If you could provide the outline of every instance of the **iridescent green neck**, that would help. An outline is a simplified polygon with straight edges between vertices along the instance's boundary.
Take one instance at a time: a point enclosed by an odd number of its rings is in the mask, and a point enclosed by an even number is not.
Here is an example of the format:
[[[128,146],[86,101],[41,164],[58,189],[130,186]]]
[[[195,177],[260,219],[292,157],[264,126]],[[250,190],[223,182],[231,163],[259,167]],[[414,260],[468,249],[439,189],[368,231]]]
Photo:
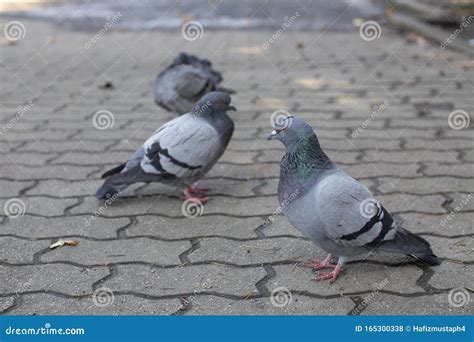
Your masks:
[[[294,175],[299,181],[305,181],[322,170],[327,168],[332,167],[332,163],[325,153],[321,149],[317,137],[313,133],[313,135],[302,137],[296,140],[294,143],[287,147],[287,152],[282,161],[282,165],[289,173]]]

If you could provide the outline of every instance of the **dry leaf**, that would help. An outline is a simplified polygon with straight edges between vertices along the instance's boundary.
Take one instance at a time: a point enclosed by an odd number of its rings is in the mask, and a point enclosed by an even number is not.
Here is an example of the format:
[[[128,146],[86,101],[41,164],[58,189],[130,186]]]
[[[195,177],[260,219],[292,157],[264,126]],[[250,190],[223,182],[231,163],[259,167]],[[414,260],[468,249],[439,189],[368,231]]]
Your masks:
[[[76,246],[80,243],[78,241],[72,240],[67,240],[59,239],[59,240],[52,244],[51,244],[49,248],[52,249],[54,249],[58,247],[67,246]]]

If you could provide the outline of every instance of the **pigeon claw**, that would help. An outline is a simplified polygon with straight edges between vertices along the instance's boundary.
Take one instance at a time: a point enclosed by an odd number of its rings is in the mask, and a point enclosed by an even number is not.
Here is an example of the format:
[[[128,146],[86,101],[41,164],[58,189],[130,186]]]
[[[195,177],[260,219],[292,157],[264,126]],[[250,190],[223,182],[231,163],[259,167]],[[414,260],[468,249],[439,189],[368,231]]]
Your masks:
[[[204,195],[200,193],[192,193],[188,192],[186,193],[185,193],[181,196],[180,197],[181,200],[188,201],[186,200],[192,201],[199,204],[206,204],[209,200],[209,198]]]
[[[332,264],[331,261],[331,254],[328,254],[328,255],[323,261],[317,260],[316,261],[303,264],[303,267],[311,268],[315,270],[318,270],[326,268],[336,268],[337,266],[336,264]]]
[[[343,269],[337,266],[336,266],[334,270],[329,272],[319,272],[316,278],[315,279],[316,281],[329,280],[329,283],[334,283],[341,273],[342,273]]]

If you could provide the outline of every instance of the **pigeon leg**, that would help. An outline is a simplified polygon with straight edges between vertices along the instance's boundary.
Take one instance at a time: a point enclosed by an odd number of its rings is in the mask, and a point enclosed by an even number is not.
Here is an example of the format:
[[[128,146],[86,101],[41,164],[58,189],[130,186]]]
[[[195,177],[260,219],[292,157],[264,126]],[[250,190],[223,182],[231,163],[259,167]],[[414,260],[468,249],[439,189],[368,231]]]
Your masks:
[[[203,188],[196,185],[191,185],[193,186],[187,186],[187,191],[191,193],[202,193],[206,192],[210,190],[209,188]]]
[[[328,255],[323,261],[317,260],[307,263],[306,263],[302,266],[305,267],[311,268],[315,270],[318,270],[326,268],[334,268],[338,265],[331,263],[331,254],[328,254]]]
[[[335,281],[342,272],[343,271],[342,266],[347,258],[339,257],[338,263],[334,269],[333,271],[327,272],[319,272],[316,278],[315,279],[316,281],[327,280],[331,283],[335,282]]]
[[[188,200],[190,200],[199,204],[204,204],[208,202],[209,200],[210,199],[203,194],[201,193],[193,193],[188,190],[188,188],[184,190],[183,191],[183,195],[179,198],[185,201]]]

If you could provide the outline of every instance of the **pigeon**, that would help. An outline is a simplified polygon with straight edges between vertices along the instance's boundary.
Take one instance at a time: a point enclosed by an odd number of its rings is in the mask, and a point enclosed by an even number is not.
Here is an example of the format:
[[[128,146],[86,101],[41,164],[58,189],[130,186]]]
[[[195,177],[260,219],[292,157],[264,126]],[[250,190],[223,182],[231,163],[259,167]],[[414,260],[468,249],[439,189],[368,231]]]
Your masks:
[[[374,198],[369,189],[347,174],[333,162],[323,151],[316,135],[311,126],[301,119],[290,115],[279,119],[267,140],[277,139],[287,148],[280,164],[280,176],[278,188],[278,197],[281,210],[290,223],[314,243],[329,254],[325,260],[306,264],[315,270],[332,269],[332,272],[320,272],[315,280],[329,280],[332,284],[342,272],[342,267],[349,257],[373,251],[409,255],[430,265],[440,265],[440,260],[434,255],[429,242],[398,225],[387,210]],[[337,264],[330,263],[333,255],[338,258]]]
[[[180,53],[173,61],[171,65],[159,74],[156,79],[154,92],[155,98],[155,102],[166,110],[180,114],[187,113],[192,110],[195,103],[204,95],[213,91],[221,91],[230,94],[234,93],[234,90],[219,87],[218,85],[222,80],[222,74],[213,69],[210,61],[204,59],[200,59],[196,56],[184,53]]]
[[[233,134],[234,123],[225,111],[237,109],[230,105],[231,99],[228,94],[220,92],[211,92],[198,101],[190,112],[168,122],[155,131],[151,137],[136,151],[128,161],[104,173],[101,178],[106,178],[104,183],[97,191],[95,195],[96,199],[106,199],[116,196],[130,184],[138,182],[159,182],[179,188],[184,189],[182,199],[203,203],[209,200],[204,194],[208,189],[198,187],[193,184],[207,173],[222,155],[226,148]]]

